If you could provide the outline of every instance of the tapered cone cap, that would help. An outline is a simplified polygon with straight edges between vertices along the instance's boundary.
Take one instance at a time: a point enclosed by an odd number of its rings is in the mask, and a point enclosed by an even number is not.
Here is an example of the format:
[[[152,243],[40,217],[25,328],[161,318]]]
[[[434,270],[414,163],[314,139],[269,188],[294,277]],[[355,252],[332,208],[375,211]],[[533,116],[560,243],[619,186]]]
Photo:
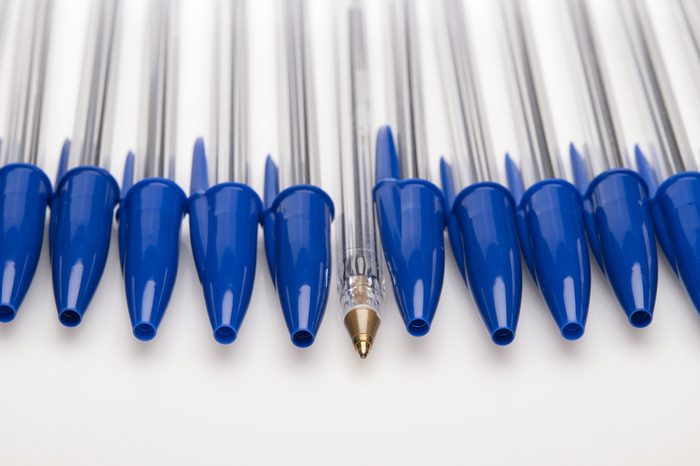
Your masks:
[[[45,174],[36,166],[29,164],[9,164],[0,170],[0,322],[8,322],[13,320],[28,290],[36,270],[42,245],[47,205],[51,195],[51,185]]]
[[[700,312],[700,245],[700,174],[695,172],[686,172],[673,176],[660,185],[653,202],[654,220],[659,241],[669,261],[680,278],[686,290],[696,309]]]
[[[522,290],[522,270],[516,229],[514,200],[507,189],[495,183],[479,183],[464,190],[456,197],[452,212],[455,217],[459,234],[460,248],[454,248],[462,253],[470,290],[493,342],[499,345],[509,344],[514,339],[519,316]]]
[[[379,230],[396,300],[408,332],[414,336],[423,336],[429,332],[436,311],[443,284],[445,253],[444,239],[445,219],[445,201],[439,189],[427,181],[417,179],[397,180],[389,179],[379,182],[374,189],[374,194]]]
[[[585,223],[594,256],[607,278],[631,325],[638,327],[645,327],[651,323],[656,296],[658,271],[656,247],[650,204],[645,183],[639,175],[629,170],[610,170],[596,177],[592,182],[584,198]]]
[[[226,183],[212,187],[203,193],[193,194],[189,200],[190,235],[194,259],[203,289],[207,309],[215,340],[222,344],[232,343],[236,338],[250,302],[255,277],[257,248],[257,235],[262,206],[260,199],[254,191],[247,186],[235,183]]]
[[[590,296],[590,265],[584,227],[581,196],[576,187],[565,181],[556,179],[549,179],[535,184],[525,192],[518,208],[518,230],[521,241],[521,247],[528,267],[563,337],[569,340],[576,340],[584,334]]]
[[[97,288],[105,267],[112,230],[112,220],[119,193],[117,182],[107,171],[96,167],[80,167],[66,172],[60,180],[51,204],[50,243],[53,285],[59,320],[63,324],[70,327],[78,326]]]
[[[174,285],[177,272],[181,221],[185,212],[186,195],[176,184],[169,180],[157,178],[150,178],[141,181],[130,188],[119,211],[119,245],[126,291],[126,295],[134,336],[145,341],[153,339],[167,307]]]
[[[328,195],[316,186],[298,185],[287,189],[278,194],[271,207],[264,213],[264,230],[268,262],[278,295],[283,314],[294,346],[303,348],[308,347],[314,342],[324,314],[329,294],[331,262],[330,229],[333,216],[333,204]]]

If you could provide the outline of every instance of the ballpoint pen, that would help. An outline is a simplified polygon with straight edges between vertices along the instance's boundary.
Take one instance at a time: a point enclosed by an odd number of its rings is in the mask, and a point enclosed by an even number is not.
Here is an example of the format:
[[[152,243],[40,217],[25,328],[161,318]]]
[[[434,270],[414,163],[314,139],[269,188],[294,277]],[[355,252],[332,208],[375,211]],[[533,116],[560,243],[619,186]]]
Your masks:
[[[10,0],[0,0],[0,62],[1,60],[4,64],[3,57],[6,52],[6,48],[8,31],[8,21],[10,6]]]
[[[685,69],[694,84],[693,89],[694,93],[687,98],[700,100],[700,80],[696,78],[700,75],[700,2],[693,0],[676,0],[675,15],[679,25],[680,40],[680,47],[683,51]],[[695,138],[691,138],[690,144],[695,155],[700,154],[700,136],[696,134]],[[694,105],[695,114],[696,118],[700,117],[700,111]]]
[[[191,194],[188,202],[191,242],[199,278],[202,284],[207,309],[215,340],[223,344],[231,343],[236,339],[251,298],[256,267],[258,225],[262,209],[262,203],[258,195],[248,185],[248,156],[247,137],[248,111],[248,69],[247,65],[248,41],[246,22],[247,0],[222,1],[215,2],[212,96],[211,134],[209,140],[211,163],[207,163],[203,140],[198,140],[195,145],[191,181]],[[212,173],[213,187],[209,186],[208,167]]]
[[[8,126],[2,138],[0,158],[0,277],[2,288],[0,295],[0,322],[8,322],[14,319],[35,273],[41,250],[47,206],[52,192],[51,184],[47,176],[37,165],[39,161],[39,143],[42,127],[42,111],[53,6],[53,0],[34,0],[21,3],[14,55]]]
[[[370,104],[364,5],[360,0],[346,0],[337,4],[336,19],[336,76],[340,164],[341,170],[341,209],[339,214],[340,226],[337,230],[339,258],[338,270],[340,303],[344,324],[360,357],[364,359],[373,345],[380,322],[384,288],[384,280],[372,201],[372,148],[370,116]]]
[[[177,34],[178,0],[154,0],[149,5],[148,37],[145,56],[146,71],[143,77],[142,101],[145,108],[142,112],[138,153],[128,155],[125,164],[121,203],[118,212],[120,257],[125,284],[127,302],[134,336],[144,341],[153,339],[166,309],[174,286],[178,263],[180,228],[186,205],[186,193],[173,181],[175,174],[175,137],[177,117],[177,67],[178,39]]]
[[[584,144],[570,144],[570,154],[575,183],[583,194],[584,221],[593,255],[610,284],[631,325],[640,328],[651,324],[657,288],[657,254],[647,186],[642,177],[628,167],[633,163],[624,157],[621,129],[613,103],[609,98],[610,88],[604,63],[599,57],[600,46],[598,45],[586,0],[570,0],[566,2],[569,21],[565,23],[573,33],[569,53],[571,67],[577,75],[578,94],[581,99],[578,106],[587,134]]]
[[[441,160],[441,171],[443,187],[449,208],[448,231],[456,261],[494,343],[505,346],[514,340],[519,315],[522,287],[522,272],[515,217],[515,201],[510,191],[497,182],[498,173],[493,163],[493,151],[479,84],[472,53],[472,46],[461,0],[443,0],[439,15],[435,16],[436,41],[445,100],[452,138],[452,163]],[[455,185],[460,191],[456,194]]]
[[[117,49],[119,0],[103,0],[91,4],[77,111],[74,138],[64,145],[57,175],[55,193],[51,203],[51,213],[49,241],[55,299],[60,323],[70,327],[78,326],[101,279],[108,254],[114,209],[119,199],[119,186],[109,171],[109,156],[115,101],[116,74],[118,67]]]
[[[320,162],[316,129],[312,58],[310,49],[306,0],[280,0],[281,22],[278,28],[279,57],[278,62],[280,151],[281,169],[268,156],[265,172],[263,227],[267,262],[293,344],[302,348],[309,347],[314,341],[324,314],[329,294],[331,261],[330,228],[334,213],[333,200],[318,186],[320,179]]]
[[[376,182],[373,192],[380,235],[396,301],[407,330],[412,336],[423,336],[429,332],[438,303],[443,283],[445,254],[444,241],[445,218],[447,209],[441,190],[427,179],[430,178],[423,110],[420,55],[418,48],[418,35],[413,0],[389,0],[387,10],[389,45],[387,92],[391,100],[389,106],[392,113],[398,144],[397,148],[389,125],[379,129],[376,144]]]
[[[676,0],[677,13],[686,42],[685,47],[690,56],[689,58],[694,64],[694,68],[696,71],[700,69],[700,3],[695,0]]]
[[[510,156],[506,155],[506,169],[509,185],[518,203],[517,222],[521,248],[527,266],[564,338],[570,340],[579,339],[584,333],[590,297],[590,266],[583,222],[582,198],[577,188],[565,180],[557,154],[554,134],[528,17],[520,0],[503,0],[500,5],[505,27],[507,61],[511,66],[511,87],[512,108],[517,129],[522,160],[526,161],[522,174]]]
[[[656,236],[669,262],[679,277],[697,310],[700,311],[700,280],[697,272],[700,265],[700,175],[671,87],[667,73],[653,31],[648,11],[641,2],[624,0],[618,2],[618,10],[622,20],[627,41],[641,86],[640,100],[646,103],[648,111],[645,115],[650,123],[649,146],[640,141],[645,146],[644,153],[638,144],[635,148],[635,155],[640,173],[645,179],[650,191]]]

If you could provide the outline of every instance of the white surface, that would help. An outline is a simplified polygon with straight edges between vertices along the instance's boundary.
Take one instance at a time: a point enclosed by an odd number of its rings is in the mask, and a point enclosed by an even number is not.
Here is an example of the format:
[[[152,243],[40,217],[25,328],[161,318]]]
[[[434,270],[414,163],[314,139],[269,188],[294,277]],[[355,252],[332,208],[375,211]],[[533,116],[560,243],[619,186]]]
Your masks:
[[[338,315],[337,294],[333,291],[318,339],[309,351],[292,347],[265,264],[260,241],[256,285],[250,309],[236,343],[223,348],[212,339],[185,226],[183,230],[179,273],[170,306],[154,342],[143,344],[132,337],[118,262],[115,234],[103,281],[81,326],[72,330],[59,325],[54,307],[46,246],[31,289],[14,323],[0,327],[0,465],[188,464],[423,465],[503,464],[578,465],[590,464],[695,465],[700,461],[700,370],[700,320],[664,260],[660,260],[659,296],[653,324],[645,330],[631,329],[597,268],[593,266],[593,289],[586,335],[576,343],[564,342],[526,274],[518,334],[513,344],[503,349],[492,345],[449,252],[442,298],[430,335],[418,340],[406,334],[389,291],[377,344],[365,362],[355,355]],[[270,0],[252,1],[253,71],[251,142],[253,187],[261,189],[264,154],[275,151],[274,34]],[[193,139],[207,128],[205,47],[206,18],[198,1],[184,3],[179,183],[188,186],[188,166]],[[336,159],[330,2],[315,1],[313,11],[320,126],[325,188],[337,195]],[[73,132],[66,108],[74,97],[69,74],[77,70],[76,51],[64,47],[51,81],[52,89],[47,118],[47,169],[53,174],[60,141]],[[431,153],[436,157],[447,148],[437,76],[429,56],[425,81]],[[373,59],[376,124],[383,120],[384,107],[378,2],[371,2],[370,29]],[[471,10],[484,37],[477,44],[481,61],[500,59],[496,32],[489,26],[486,2],[471,1]],[[55,44],[80,43],[80,29],[69,20],[84,2],[61,0]],[[122,105],[115,144],[114,173],[118,173],[125,150],[133,146],[129,128],[137,123],[134,110]],[[138,38],[131,37],[125,51],[124,88],[138,91],[137,67]],[[494,148],[502,152],[508,145],[507,115],[495,113],[491,123],[499,137]],[[488,104],[504,100],[505,89],[496,79],[484,80]],[[551,24],[556,17],[544,5],[552,2],[536,2],[540,25]],[[545,67],[563,66],[547,57],[542,60]],[[423,15],[426,31],[431,22]]]

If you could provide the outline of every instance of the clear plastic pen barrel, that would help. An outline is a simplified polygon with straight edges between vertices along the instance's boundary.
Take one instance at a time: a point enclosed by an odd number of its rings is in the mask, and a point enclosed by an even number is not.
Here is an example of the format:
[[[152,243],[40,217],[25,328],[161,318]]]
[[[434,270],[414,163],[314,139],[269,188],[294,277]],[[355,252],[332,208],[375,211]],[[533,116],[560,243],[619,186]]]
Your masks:
[[[364,14],[361,2],[356,0],[346,0],[338,5],[336,13],[336,76],[339,122],[339,144],[341,175],[341,201],[340,226],[338,230],[339,264],[339,290],[342,314],[347,327],[358,323],[375,325],[367,341],[353,341],[362,358],[366,355],[379,322],[381,305],[383,300],[383,273],[380,261],[381,254],[374,217],[372,194],[374,168],[372,142],[372,127],[370,123],[370,105],[367,49]],[[347,328],[353,339],[356,329]],[[358,348],[362,344],[369,345],[366,349]]]
[[[615,108],[609,94],[611,88],[609,83],[604,61],[600,54],[600,47],[596,37],[589,9],[586,0],[566,0],[566,5],[568,20],[567,29],[572,30],[571,40],[567,42],[570,47],[568,55],[576,77],[577,95],[580,99],[578,107],[586,135],[586,140],[580,150],[585,157],[593,173],[597,174],[612,168],[622,168],[626,166],[621,128]]]
[[[550,112],[547,104],[543,80],[540,74],[540,68],[535,51],[534,40],[529,19],[524,11],[524,3],[520,0],[501,0],[501,8],[505,29],[507,61],[511,69],[510,88],[511,107],[516,114],[514,119],[523,162],[523,176],[526,187],[540,180],[552,178],[563,178],[563,173],[557,153],[555,135]]]
[[[462,188],[480,181],[493,181],[498,175],[493,163],[493,153],[491,145],[491,135],[487,122],[476,69],[474,64],[471,40],[465,22],[465,13],[461,0],[442,0],[441,15],[435,15],[439,21],[435,27],[441,76],[451,132],[452,142],[453,165]]]
[[[44,98],[44,83],[46,79],[46,70],[53,4],[53,0],[26,0],[20,4],[20,19],[14,55],[10,102],[9,123],[3,139],[0,166],[10,163],[38,163],[38,149],[42,107]]]
[[[8,21],[10,6],[10,0],[0,0],[0,62],[5,63],[4,58],[6,52],[7,36],[8,25]]]
[[[686,42],[686,47],[689,52],[689,59],[693,64],[693,68],[696,72],[694,76],[700,75],[700,3],[696,0],[676,0],[675,4],[677,9],[678,17],[680,21],[684,38]]]
[[[212,172],[210,178],[218,183],[232,181],[247,184],[249,175],[247,122],[248,106],[248,66],[247,47],[248,35],[246,19],[246,0],[223,1],[219,0],[216,5],[214,52],[214,66],[212,84],[212,132],[209,145],[213,163],[209,163]]]
[[[300,184],[319,184],[319,164],[312,59],[310,44],[307,8],[306,0],[280,0],[279,46],[278,93],[279,102],[280,160],[281,189]]]
[[[70,153],[67,169],[84,165],[101,167],[109,170],[110,160],[108,151],[111,143],[115,103],[116,78],[118,69],[118,17],[120,0],[99,0],[91,3],[91,8],[88,33],[86,37],[83,66],[79,94],[74,136],[71,142]]]
[[[688,97],[696,102],[700,99],[700,61],[700,2],[693,0],[678,0],[675,2],[676,10],[676,17],[678,21],[681,40],[681,45],[684,55],[686,67],[684,71],[689,75],[694,86],[692,92]],[[700,135],[691,133],[689,135],[692,148],[695,154],[700,154]],[[700,110],[694,108],[696,120],[700,115]]]
[[[421,61],[418,39],[420,35],[417,27],[414,0],[389,0],[386,8],[388,42],[390,48],[388,52],[387,69],[389,108],[391,125],[394,129],[398,145],[399,160],[402,178],[430,178],[429,159],[427,149],[422,90]]]
[[[673,174],[697,169],[688,138],[677,105],[660,51],[654,35],[648,11],[642,3],[636,0],[623,0],[618,2],[619,12],[623,22],[628,44],[634,59],[635,67],[643,89],[642,101],[646,102],[652,131],[651,152],[655,157],[660,176],[664,179]]]
[[[176,162],[177,93],[178,18],[179,0],[153,0],[149,6],[149,22],[145,58],[145,70],[142,86],[142,104],[141,117],[144,123],[140,125],[138,155],[136,159],[137,166],[134,180],[156,177],[174,179]]]

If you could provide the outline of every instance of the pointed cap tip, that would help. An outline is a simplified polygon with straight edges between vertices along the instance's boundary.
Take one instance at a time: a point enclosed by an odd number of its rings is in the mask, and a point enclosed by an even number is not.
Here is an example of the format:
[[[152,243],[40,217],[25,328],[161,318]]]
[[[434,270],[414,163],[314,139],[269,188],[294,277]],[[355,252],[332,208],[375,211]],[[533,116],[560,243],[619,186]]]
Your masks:
[[[583,324],[579,322],[568,322],[560,328],[561,333],[563,337],[567,340],[573,341],[579,339],[583,336],[585,328]]]
[[[505,346],[509,344],[513,341],[515,337],[515,333],[513,329],[502,327],[504,328],[499,328],[492,332],[491,337],[492,341],[497,345],[501,346]]]
[[[16,317],[17,311],[16,307],[10,304],[4,303],[6,304],[0,304],[0,323],[6,323],[11,322]]]
[[[148,322],[142,322],[133,326],[133,333],[136,338],[142,341],[149,341],[155,338],[157,329],[152,323]]]
[[[651,324],[653,315],[651,311],[647,309],[636,309],[628,314],[630,323],[633,327],[638,328],[645,328]]]
[[[59,309],[58,316],[60,323],[67,327],[76,327],[81,323],[83,312],[75,308],[65,308],[63,309]]]
[[[300,329],[295,331],[291,334],[291,339],[293,344],[299,348],[308,348],[313,344],[315,339],[315,335],[309,330]]]
[[[431,323],[427,319],[421,318],[414,318],[406,323],[406,327],[409,334],[415,337],[425,336],[430,330]]]
[[[222,325],[214,330],[214,337],[216,341],[220,344],[225,345],[233,343],[237,337],[237,330],[231,325]]]

